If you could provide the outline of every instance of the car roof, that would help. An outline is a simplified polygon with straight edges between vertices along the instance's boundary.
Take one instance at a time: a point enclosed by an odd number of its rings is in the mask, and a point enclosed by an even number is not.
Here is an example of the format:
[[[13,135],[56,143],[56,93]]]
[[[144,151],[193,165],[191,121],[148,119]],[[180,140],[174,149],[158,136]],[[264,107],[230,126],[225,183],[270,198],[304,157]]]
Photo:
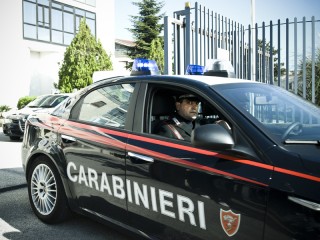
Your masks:
[[[189,82],[190,84],[191,82],[200,83],[211,86],[214,85],[224,84],[235,83],[255,83],[259,84],[259,82],[234,78],[218,77],[214,76],[192,75],[146,75],[144,76],[128,76],[114,77],[100,80],[90,85],[92,87],[99,86],[99,85],[122,80],[135,81],[152,81],[177,82],[182,81],[185,83]]]

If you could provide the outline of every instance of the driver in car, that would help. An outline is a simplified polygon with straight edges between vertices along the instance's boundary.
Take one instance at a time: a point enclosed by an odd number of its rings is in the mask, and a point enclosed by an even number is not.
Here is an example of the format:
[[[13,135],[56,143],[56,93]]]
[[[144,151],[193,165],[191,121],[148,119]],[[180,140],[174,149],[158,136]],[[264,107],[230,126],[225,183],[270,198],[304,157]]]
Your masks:
[[[167,120],[162,121],[155,129],[155,133],[164,136],[171,138],[174,138],[182,140],[190,141],[191,135],[192,130],[196,127],[196,119],[198,115],[199,99],[195,95],[191,94],[183,94],[176,97],[175,100],[175,108],[176,110],[173,116],[172,116]]]

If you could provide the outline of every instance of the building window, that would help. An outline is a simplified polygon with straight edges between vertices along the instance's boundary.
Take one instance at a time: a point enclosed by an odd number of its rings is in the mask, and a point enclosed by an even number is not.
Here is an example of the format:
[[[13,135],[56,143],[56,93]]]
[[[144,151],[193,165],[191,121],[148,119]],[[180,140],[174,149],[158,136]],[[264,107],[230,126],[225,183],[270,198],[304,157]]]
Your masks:
[[[79,24],[81,19],[84,18],[91,31],[94,36],[96,35],[96,14],[91,12],[71,6],[49,0],[24,0],[23,3],[23,35],[25,39],[31,39],[65,45],[69,45],[79,29]],[[91,3],[96,1],[86,1]]]
[[[96,0],[75,0],[75,1],[83,3],[88,5],[93,6],[95,7],[96,5]]]

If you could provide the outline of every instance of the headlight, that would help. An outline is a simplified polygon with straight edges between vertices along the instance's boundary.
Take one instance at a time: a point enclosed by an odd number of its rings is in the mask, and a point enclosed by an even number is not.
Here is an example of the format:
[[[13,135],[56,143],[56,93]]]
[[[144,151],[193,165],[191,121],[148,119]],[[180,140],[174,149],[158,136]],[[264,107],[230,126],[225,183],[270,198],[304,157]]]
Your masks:
[[[12,123],[12,119],[4,118],[3,121],[4,124],[8,123]]]

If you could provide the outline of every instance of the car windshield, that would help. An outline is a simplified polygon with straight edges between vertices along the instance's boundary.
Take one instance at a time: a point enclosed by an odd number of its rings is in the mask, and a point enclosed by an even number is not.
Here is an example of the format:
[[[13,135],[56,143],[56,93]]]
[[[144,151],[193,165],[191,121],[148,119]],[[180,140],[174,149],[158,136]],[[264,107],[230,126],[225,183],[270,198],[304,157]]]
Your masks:
[[[45,102],[44,100],[40,105],[41,108],[51,108],[56,106],[69,96],[66,95],[54,95],[50,97],[46,99],[45,98]]]
[[[320,138],[320,108],[317,106],[290,92],[286,90],[276,86],[265,84],[246,83],[238,84],[233,84],[219,85],[212,87],[228,101],[253,121],[265,132],[275,138],[281,141],[294,140],[298,142],[314,141],[319,142]]]
[[[34,100],[28,104],[27,103],[26,107],[33,108],[38,108],[45,100],[51,96],[52,95],[42,95],[44,96],[39,96]]]

